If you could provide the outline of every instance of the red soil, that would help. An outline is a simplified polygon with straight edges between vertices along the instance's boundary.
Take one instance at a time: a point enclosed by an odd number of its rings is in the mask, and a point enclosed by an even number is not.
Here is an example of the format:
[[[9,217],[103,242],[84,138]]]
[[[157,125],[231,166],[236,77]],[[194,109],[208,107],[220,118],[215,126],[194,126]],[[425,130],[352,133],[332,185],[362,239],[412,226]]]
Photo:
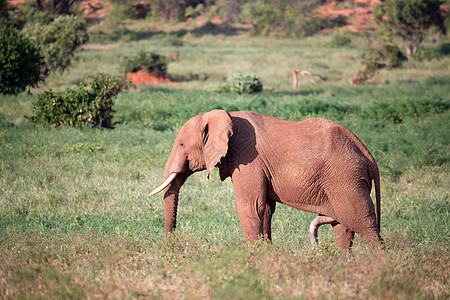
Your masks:
[[[144,70],[139,70],[139,71],[127,74],[127,78],[135,85],[142,85],[153,84],[166,83],[177,84],[177,82],[170,79],[164,76],[156,76],[152,75]]]
[[[368,25],[373,23],[374,18],[372,10],[377,5],[381,3],[381,0],[361,0],[345,1],[343,2],[334,0],[330,0],[323,5],[317,8],[317,13],[321,16],[334,16],[332,17],[342,16],[346,17],[348,23],[350,23],[345,27],[352,31],[364,31],[376,29]]]

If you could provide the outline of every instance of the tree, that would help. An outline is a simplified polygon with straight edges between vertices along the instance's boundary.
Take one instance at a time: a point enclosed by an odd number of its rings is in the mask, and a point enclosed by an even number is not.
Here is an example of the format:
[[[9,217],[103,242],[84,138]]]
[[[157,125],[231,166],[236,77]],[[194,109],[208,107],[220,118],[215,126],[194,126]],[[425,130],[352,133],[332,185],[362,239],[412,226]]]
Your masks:
[[[38,82],[42,61],[38,51],[32,43],[26,38],[18,33],[13,28],[9,28],[5,25],[0,25],[0,93],[11,94],[16,94],[19,92],[24,91],[27,86],[34,86]]]
[[[55,20],[47,25],[38,23],[34,24],[28,24],[23,30],[24,34],[32,40],[39,47],[40,53],[43,57],[46,65],[43,71],[44,75],[49,71],[54,71],[56,70],[63,71],[69,67],[72,58],[77,47],[88,41],[88,36],[85,21],[75,16],[58,16]]]
[[[80,0],[52,0],[51,3],[51,14],[68,14],[70,9],[75,3],[80,2]],[[45,9],[45,1],[41,0],[36,0],[38,10],[40,11],[44,11]]]
[[[7,22],[9,19],[9,10],[7,0],[0,0],[0,22],[3,24],[7,23]]]
[[[178,21],[183,19],[185,15],[186,7],[195,7],[199,4],[204,4],[205,0],[152,0],[150,1],[152,8],[155,8],[159,15],[166,21],[174,20]]]
[[[446,34],[446,30],[444,26],[444,14],[440,7],[443,2],[442,0],[387,0],[378,6],[375,11],[375,18],[379,21],[391,31],[396,34],[402,37],[405,43],[405,49],[408,59],[417,52],[419,46],[427,32],[432,27],[437,27],[442,33]]]

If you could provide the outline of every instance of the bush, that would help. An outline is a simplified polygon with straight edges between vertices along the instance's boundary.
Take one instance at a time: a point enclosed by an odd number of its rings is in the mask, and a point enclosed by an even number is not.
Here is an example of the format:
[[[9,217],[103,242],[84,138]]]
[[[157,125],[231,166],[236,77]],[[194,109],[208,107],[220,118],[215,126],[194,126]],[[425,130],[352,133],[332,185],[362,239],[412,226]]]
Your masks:
[[[414,56],[414,60],[415,59],[419,61],[427,60],[440,59],[450,54],[450,43],[444,43],[446,42],[439,44],[437,47],[433,48],[423,48],[417,52]]]
[[[352,42],[352,41],[351,37],[347,34],[343,33],[345,34],[336,34],[333,38],[331,42],[331,45],[337,47],[343,47],[350,46]]]
[[[33,104],[32,109],[34,114],[30,119],[37,124],[48,124],[54,126],[67,125],[77,127],[85,125],[99,126],[107,128],[113,128],[114,107],[113,97],[119,93],[123,87],[119,80],[115,80],[104,74],[98,74],[89,84],[85,83],[81,83],[79,87],[74,89],[67,89],[66,92],[56,92],[50,89],[38,96],[38,100]]]
[[[134,1],[113,0],[109,2],[111,2],[112,6],[111,10],[108,13],[107,18],[105,21],[108,25],[112,25],[117,24],[124,20],[135,19],[136,19],[138,14]]]
[[[352,84],[359,84],[366,81],[371,79],[375,76],[379,69],[385,68],[390,69],[396,68],[400,67],[407,58],[400,50],[397,45],[387,42],[379,42],[372,45],[369,49],[368,54],[365,60],[363,69],[359,71],[352,80]]]
[[[124,63],[124,71],[127,75],[127,73],[136,72],[143,68],[149,73],[155,76],[167,76],[167,57],[151,52],[140,51],[137,56],[131,58],[127,58]]]
[[[18,33],[12,28],[8,28],[4,25],[0,25],[0,45],[2,45],[0,49],[0,93],[11,94],[17,94],[17,93],[25,90],[27,86],[35,86],[39,79],[40,70],[42,65],[42,59],[34,45],[26,38]]]
[[[58,71],[63,71],[69,67],[76,48],[88,41],[86,25],[85,21],[75,16],[59,16],[52,22],[47,25],[37,23],[25,26],[23,33],[39,47],[40,53],[44,58],[44,60],[49,71],[60,70]]]
[[[248,94],[261,93],[263,90],[263,85],[261,81],[257,77],[253,75],[243,74],[234,74],[228,78],[227,82],[217,91],[224,92],[242,94]]]

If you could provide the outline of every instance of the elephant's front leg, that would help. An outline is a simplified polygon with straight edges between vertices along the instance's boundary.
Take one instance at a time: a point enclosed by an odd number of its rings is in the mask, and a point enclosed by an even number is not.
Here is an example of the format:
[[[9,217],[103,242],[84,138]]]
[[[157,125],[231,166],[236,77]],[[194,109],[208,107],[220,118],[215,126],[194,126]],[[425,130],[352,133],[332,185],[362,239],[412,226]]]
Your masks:
[[[233,178],[233,182],[235,186],[237,209],[246,242],[252,242],[256,241],[261,237],[271,240],[271,218],[275,208],[275,203],[268,204],[266,196],[267,192],[267,187],[266,180],[261,177],[258,181],[256,176],[253,174],[250,180],[245,178],[249,177]]]

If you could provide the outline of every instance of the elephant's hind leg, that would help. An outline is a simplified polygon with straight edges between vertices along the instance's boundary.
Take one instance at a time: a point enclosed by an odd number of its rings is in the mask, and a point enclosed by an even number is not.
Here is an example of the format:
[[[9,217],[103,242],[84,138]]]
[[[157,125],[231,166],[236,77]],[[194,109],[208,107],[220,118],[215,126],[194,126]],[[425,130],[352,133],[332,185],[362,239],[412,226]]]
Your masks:
[[[336,235],[336,244],[337,248],[344,249],[350,248],[352,239],[355,233],[364,238],[381,243],[381,238],[378,230],[374,206],[369,194],[369,191],[361,190],[335,192],[328,193],[333,211],[339,224],[333,227]]]

